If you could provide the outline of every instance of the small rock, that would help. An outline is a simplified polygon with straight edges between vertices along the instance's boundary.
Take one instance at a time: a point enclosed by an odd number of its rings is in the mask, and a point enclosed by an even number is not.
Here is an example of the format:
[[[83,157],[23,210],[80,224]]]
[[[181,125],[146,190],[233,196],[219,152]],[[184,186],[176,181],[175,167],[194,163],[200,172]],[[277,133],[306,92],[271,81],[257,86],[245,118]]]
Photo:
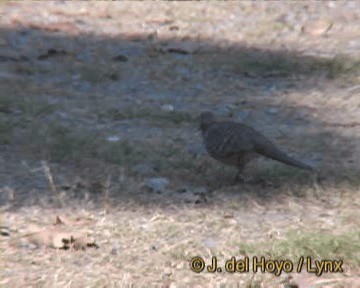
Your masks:
[[[108,138],[107,136],[107,141],[110,142],[118,142],[120,139],[120,137],[116,136],[109,136]]]
[[[145,185],[151,192],[161,193],[164,192],[169,183],[169,181],[168,179],[163,177],[158,177],[160,178],[150,178],[146,180]]]
[[[266,112],[269,114],[274,115],[278,113],[279,111],[279,109],[274,107],[266,109]]]
[[[161,106],[161,110],[168,112],[170,112],[174,111],[174,106],[170,104],[165,104]]]

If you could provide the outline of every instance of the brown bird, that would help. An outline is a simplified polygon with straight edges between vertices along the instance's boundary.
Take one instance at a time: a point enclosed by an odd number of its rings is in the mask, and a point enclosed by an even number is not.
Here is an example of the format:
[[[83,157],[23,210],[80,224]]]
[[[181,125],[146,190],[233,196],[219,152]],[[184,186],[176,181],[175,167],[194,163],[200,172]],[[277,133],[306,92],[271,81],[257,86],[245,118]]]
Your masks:
[[[276,145],[260,133],[251,127],[244,124],[230,121],[216,121],[214,114],[210,112],[203,112],[200,117],[200,129],[202,132],[203,140],[207,151],[211,157],[225,164],[236,166],[238,168],[238,172],[236,176],[236,180],[241,179],[240,175],[244,167],[247,163],[261,155],[283,163],[303,169],[310,170],[314,168],[289,156],[285,153],[278,149]]]

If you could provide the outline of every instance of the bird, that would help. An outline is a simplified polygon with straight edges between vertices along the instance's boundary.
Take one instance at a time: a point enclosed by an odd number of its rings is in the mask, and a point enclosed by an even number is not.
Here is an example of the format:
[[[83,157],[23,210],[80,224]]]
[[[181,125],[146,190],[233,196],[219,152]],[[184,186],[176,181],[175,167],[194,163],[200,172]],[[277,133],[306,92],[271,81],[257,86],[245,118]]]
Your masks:
[[[246,124],[232,121],[218,121],[213,113],[207,111],[200,114],[200,128],[205,147],[209,155],[213,158],[225,164],[237,167],[238,171],[235,178],[236,181],[240,180],[244,181],[242,174],[245,165],[260,156],[264,156],[283,163],[292,166],[306,170],[314,171],[313,167],[298,160],[291,157],[277,147],[275,143],[268,139],[261,133]]]

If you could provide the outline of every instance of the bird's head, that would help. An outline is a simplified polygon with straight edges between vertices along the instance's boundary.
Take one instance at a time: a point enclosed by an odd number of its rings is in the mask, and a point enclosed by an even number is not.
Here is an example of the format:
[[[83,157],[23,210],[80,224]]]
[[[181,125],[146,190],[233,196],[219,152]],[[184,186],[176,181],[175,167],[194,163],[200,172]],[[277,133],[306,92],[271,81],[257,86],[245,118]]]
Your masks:
[[[200,116],[200,130],[204,131],[208,129],[215,121],[215,117],[213,113],[209,112],[203,112]]]

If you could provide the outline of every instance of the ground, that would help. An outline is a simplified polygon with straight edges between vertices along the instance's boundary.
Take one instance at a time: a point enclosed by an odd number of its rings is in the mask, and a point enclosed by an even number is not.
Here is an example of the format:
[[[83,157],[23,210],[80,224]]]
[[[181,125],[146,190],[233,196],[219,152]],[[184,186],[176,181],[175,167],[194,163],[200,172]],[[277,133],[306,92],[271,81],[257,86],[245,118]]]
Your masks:
[[[1,286],[8,287],[119,287],[125,286],[190,287],[218,286],[257,287],[360,287],[360,165],[360,6],[355,2],[191,2],[138,2],[80,3],[57,1],[53,2],[2,2],[0,34],[1,144]],[[298,170],[270,160],[260,159],[247,167],[246,173],[258,180],[253,183],[234,184],[235,170],[211,159],[204,149],[198,128],[200,112],[212,110],[219,118],[245,122],[260,131],[291,155],[316,167],[317,173]],[[239,259],[263,256],[272,261],[288,260],[294,263],[293,272],[269,273],[192,272],[189,261],[196,256],[201,256],[208,265],[216,255],[220,268],[233,256]],[[317,260],[343,261],[343,272],[325,273],[319,276],[306,271],[306,264],[300,273],[295,270],[302,256]]]

